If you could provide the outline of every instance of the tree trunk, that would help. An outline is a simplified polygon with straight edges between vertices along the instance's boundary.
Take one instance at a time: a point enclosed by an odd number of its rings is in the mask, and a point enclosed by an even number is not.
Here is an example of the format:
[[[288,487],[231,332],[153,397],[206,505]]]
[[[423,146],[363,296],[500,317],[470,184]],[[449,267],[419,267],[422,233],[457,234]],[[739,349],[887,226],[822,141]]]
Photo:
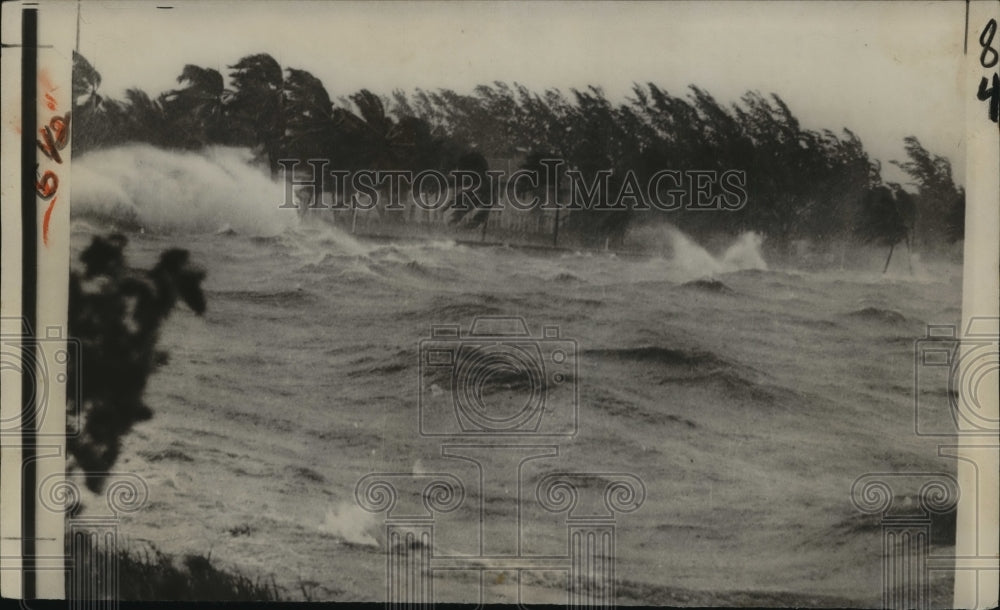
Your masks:
[[[487,230],[489,218],[489,212],[487,212],[486,216],[483,221],[482,226],[481,237],[481,241],[485,242]]]
[[[890,248],[886,262],[883,270],[883,274],[885,274],[889,266],[893,252],[895,243],[894,244],[890,246]]]
[[[557,246],[558,242],[559,218],[559,210],[557,209],[555,214],[553,232],[553,246]]]
[[[912,256],[912,247],[911,240],[912,242],[911,236],[908,236],[906,242],[907,247],[908,265],[910,275],[913,275]]]

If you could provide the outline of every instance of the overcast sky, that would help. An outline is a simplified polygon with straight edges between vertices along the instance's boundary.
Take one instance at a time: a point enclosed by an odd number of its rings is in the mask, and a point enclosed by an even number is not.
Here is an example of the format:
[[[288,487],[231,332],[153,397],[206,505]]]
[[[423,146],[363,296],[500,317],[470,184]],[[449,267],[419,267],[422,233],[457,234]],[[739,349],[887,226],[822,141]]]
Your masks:
[[[965,9],[963,2],[921,3],[896,2],[834,3],[777,2],[703,3],[526,3],[170,2],[123,3],[83,0],[79,49],[103,75],[103,93],[117,97],[131,86],[155,94],[173,87],[184,63],[227,71],[227,66],[250,53],[269,52],[282,66],[306,69],[320,78],[333,98],[367,88],[386,95],[394,89],[449,87],[463,93],[492,80],[516,81],[536,90],[600,85],[613,100],[624,100],[633,82],[654,82],[676,95],[695,83],[729,104],[749,89],[779,93],[807,128],[853,129],[886,170],[890,159],[903,159],[902,137],[915,134],[931,151],[951,158],[959,181],[963,181],[964,81],[961,70]]]

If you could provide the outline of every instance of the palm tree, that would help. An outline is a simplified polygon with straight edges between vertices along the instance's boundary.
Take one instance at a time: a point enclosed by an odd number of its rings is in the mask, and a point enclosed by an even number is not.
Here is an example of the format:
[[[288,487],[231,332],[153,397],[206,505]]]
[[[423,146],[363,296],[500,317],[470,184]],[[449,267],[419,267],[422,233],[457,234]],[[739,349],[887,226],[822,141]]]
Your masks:
[[[933,154],[926,150],[915,136],[904,137],[904,146],[909,160],[905,162],[890,161],[895,165],[908,174],[918,190],[915,202],[918,214],[919,226],[915,227],[915,237],[925,246],[939,245],[947,241],[956,241],[962,237],[964,230],[964,190],[955,184],[952,174],[952,166],[947,158]]]
[[[428,120],[405,114],[397,121],[387,114],[383,100],[365,88],[349,98],[357,108],[360,116],[349,113],[344,116],[345,127],[352,132],[360,149],[354,153],[368,169],[428,169],[438,166],[441,144]]]
[[[284,136],[284,79],[281,66],[268,54],[255,54],[244,57],[229,68],[233,89],[225,93],[225,109],[232,140],[236,143],[257,147],[259,156],[266,157],[272,177],[276,177],[282,152],[282,140]]]
[[[487,207],[483,208],[470,207],[466,208],[452,207],[451,223],[456,224],[465,221],[470,227],[481,227],[481,240],[485,240],[490,210],[495,203],[492,191],[489,186],[488,175],[489,165],[483,154],[476,150],[470,150],[461,155],[455,164],[455,170],[475,173],[478,177],[479,185],[472,194],[476,200],[484,202]]]
[[[348,97],[357,109],[358,114],[338,108],[338,129],[350,158],[351,169],[362,168],[376,170],[408,170],[417,172],[427,169],[438,169],[442,165],[447,149],[442,138],[436,135],[429,121],[405,113],[395,120],[387,113],[384,101],[366,88]],[[385,209],[380,206],[377,210],[381,222],[385,220]],[[395,193],[401,199],[408,193]],[[391,201],[392,205],[399,205],[401,201]]]
[[[912,233],[912,222],[914,210],[912,197],[896,184],[878,186],[868,192],[863,204],[861,222],[858,228],[862,240],[890,247],[882,273],[887,271],[896,245],[901,242],[905,242],[909,250]]]
[[[90,149],[120,141],[122,132],[118,129],[123,115],[121,106],[113,101],[105,99],[99,92],[102,78],[100,74],[84,56],[74,52],[72,76],[73,142],[72,154],[79,155]]]
[[[176,134],[183,136],[178,141],[184,148],[197,148],[208,144],[222,141],[224,133],[222,124],[223,108],[224,83],[222,75],[216,70],[188,64],[183,69],[177,80],[179,84],[186,84],[186,87],[168,92],[162,96],[161,102]]]
[[[165,110],[161,101],[152,99],[142,90],[133,88],[126,91],[125,95],[127,104],[125,114],[127,118],[124,130],[128,139],[138,141],[147,141],[158,146],[168,146],[172,130]]]
[[[98,92],[102,79],[100,74],[84,56],[74,52],[73,57],[72,84],[73,106],[80,109],[87,108],[94,110],[100,105],[102,98]]]
[[[283,96],[284,132],[282,140],[283,148],[297,159],[324,158],[331,150],[335,137],[335,125],[333,107],[329,94],[319,79],[307,71],[290,68],[284,83]]]

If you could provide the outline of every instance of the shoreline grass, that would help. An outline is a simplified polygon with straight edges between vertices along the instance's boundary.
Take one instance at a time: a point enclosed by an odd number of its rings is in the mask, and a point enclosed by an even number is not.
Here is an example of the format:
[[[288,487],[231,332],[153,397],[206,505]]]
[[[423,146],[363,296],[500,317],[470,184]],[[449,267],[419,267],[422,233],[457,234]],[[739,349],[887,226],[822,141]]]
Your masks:
[[[147,542],[140,548],[124,547],[113,550],[117,571],[117,586],[113,592],[120,601],[284,601],[288,598],[272,577],[251,576],[236,568],[223,568],[212,562],[211,555],[196,554],[169,555],[161,551],[153,543]],[[107,562],[106,554],[95,550],[88,538],[84,546],[67,555],[66,585],[67,597],[78,599],[90,599],[110,593],[105,585]],[[80,560],[78,567],[73,560],[74,556]]]

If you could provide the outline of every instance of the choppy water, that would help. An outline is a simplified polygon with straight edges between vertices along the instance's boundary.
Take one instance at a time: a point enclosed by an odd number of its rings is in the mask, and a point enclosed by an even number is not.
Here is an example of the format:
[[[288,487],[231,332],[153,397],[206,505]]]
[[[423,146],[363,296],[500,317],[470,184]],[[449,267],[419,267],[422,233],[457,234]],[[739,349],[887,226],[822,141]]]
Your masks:
[[[380,518],[356,508],[353,487],[368,472],[450,472],[468,481],[465,503],[438,521],[436,553],[475,553],[480,500],[485,500],[484,536],[516,545],[517,487],[489,486],[480,498],[471,463],[441,457],[440,441],[419,436],[418,403],[436,391],[418,380],[419,344],[437,323],[468,326],[476,316],[521,316],[536,337],[546,324],[576,343],[579,434],[560,443],[559,457],[532,461],[524,470],[526,486],[555,471],[628,472],[643,480],[647,501],[637,512],[618,516],[618,603],[719,604],[878,604],[882,534],[850,504],[851,482],[866,472],[953,470],[913,429],[913,347],[928,323],[957,323],[960,315],[960,267],[945,264],[904,276],[852,271],[813,272],[768,268],[751,235],[716,256],[674,233],[670,258],[471,247],[445,241],[377,243],[354,238],[321,223],[300,224],[293,211],[273,209],[281,189],[241,165],[235,151],[215,151],[213,159],[135,148],[94,154],[74,164],[74,255],[113,222],[146,229],[128,234],[130,263],[148,267],[165,247],[184,246],[207,271],[208,313],[200,318],[180,310],[165,325],[162,343],[171,359],[150,381],[147,400],[156,415],[128,436],[120,467],[147,477],[151,504],[124,525],[128,537],[152,540],[165,552],[212,552],[212,559],[254,573],[270,574],[295,597],[304,582],[316,599],[379,600],[384,596],[384,541]],[[523,554],[566,552],[564,517],[545,516],[527,490],[521,495]],[[527,601],[560,602],[565,598],[558,574],[525,575]],[[474,601],[476,581],[458,572],[434,585],[440,599]],[[491,575],[485,600],[516,600],[511,577]],[[501,466],[487,458],[486,471]]]

